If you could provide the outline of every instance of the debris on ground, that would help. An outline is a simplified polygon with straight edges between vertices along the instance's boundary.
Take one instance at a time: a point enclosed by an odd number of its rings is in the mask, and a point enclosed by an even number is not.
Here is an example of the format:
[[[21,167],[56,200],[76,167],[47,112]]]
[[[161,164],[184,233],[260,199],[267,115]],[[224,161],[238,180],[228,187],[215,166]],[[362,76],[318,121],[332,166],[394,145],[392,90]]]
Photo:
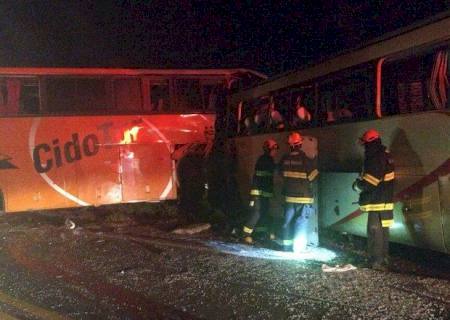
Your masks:
[[[326,264],[322,264],[321,268],[323,272],[345,272],[350,271],[358,269],[357,268],[351,264],[342,265],[330,266]]]
[[[190,235],[199,233],[210,229],[211,227],[212,226],[208,223],[204,223],[200,224],[197,224],[189,225],[185,227],[178,228],[172,231],[172,233],[180,235]]]

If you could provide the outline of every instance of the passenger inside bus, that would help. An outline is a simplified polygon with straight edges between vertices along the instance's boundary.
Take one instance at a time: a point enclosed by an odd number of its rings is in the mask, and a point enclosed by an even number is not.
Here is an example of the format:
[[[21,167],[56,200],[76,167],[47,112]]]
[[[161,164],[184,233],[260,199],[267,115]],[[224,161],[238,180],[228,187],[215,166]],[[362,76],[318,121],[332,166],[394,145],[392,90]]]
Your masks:
[[[262,96],[264,97],[260,97],[256,103],[256,112],[254,118],[254,122],[256,126],[257,130],[258,133],[262,133],[266,131],[266,127],[267,127],[269,123],[270,101],[270,97],[268,96]]]
[[[340,105],[337,109],[336,111],[336,115],[337,121],[342,122],[347,122],[352,121],[353,117],[353,113],[349,108],[348,104],[343,100],[341,102],[340,100]]]
[[[303,105],[302,97],[303,96],[299,95],[296,100],[295,107],[295,113],[294,113],[292,122],[291,126],[296,129],[301,128],[309,127],[311,124],[312,118],[311,114],[304,104]]]
[[[278,111],[277,105],[273,96],[272,96],[270,100],[269,109],[269,131],[283,131],[285,128],[285,121],[283,116],[279,110]]]
[[[150,98],[151,100],[152,112],[165,112],[169,111],[169,88],[168,84],[162,83],[158,84],[155,84],[151,86]]]

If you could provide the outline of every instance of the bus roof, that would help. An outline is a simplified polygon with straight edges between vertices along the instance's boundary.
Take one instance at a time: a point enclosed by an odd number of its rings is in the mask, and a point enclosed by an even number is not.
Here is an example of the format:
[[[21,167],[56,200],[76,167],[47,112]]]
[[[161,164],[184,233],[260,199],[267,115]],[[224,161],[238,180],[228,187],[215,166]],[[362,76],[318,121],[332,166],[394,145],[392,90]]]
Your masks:
[[[54,67],[0,67],[0,74],[7,75],[116,75],[139,76],[173,76],[178,75],[201,76],[231,76],[239,74],[250,74],[262,79],[267,79],[267,76],[261,73],[252,70],[239,68],[231,69],[143,69],[121,68],[94,68],[84,67],[76,68]]]

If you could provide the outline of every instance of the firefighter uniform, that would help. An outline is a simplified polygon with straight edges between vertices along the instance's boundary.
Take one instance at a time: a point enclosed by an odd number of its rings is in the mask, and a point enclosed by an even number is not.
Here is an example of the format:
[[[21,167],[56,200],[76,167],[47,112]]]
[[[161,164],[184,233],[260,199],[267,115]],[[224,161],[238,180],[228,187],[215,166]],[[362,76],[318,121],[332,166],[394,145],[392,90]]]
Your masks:
[[[296,249],[305,251],[308,240],[307,233],[309,220],[313,212],[314,195],[312,189],[311,182],[315,180],[318,175],[317,164],[316,159],[309,159],[301,149],[301,145],[303,140],[299,133],[295,132],[289,136],[289,143],[291,147],[290,153],[284,156],[280,163],[280,167],[283,178],[283,193],[285,205],[284,220],[282,227],[283,250],[292,251],[294,244],[294,238],[296,241]]]
[[[258,158],[255,166],[250,193],[250,202],[249,206],[250,210],[250,214],[248,219],[243,228],[244,241],[250,244],[253,243],[252,234],[257,231],[268,234],[270,238],[274,238],[274,234],[272,232],[272,218],[269,212],[270,206],[270,200],[273,196],[273,175],[275,170],[274,151],[278,149],[277,143],[274,140],[270,139],[265,141],[263,147],[265,153]],[[255,229],[257,225],[259,226]]]
[[[384,268],[387,262],[389,247],[389,228],[394,224],[393,215],[393,191],[395,175],[394,170],[394,163],[390,154],[382,143],[379,135],[377,131],[371,129],[366,132],[360,140],[364,144],[365,152],[364,166],[361,176],[355,182],[354,186],[361,191],[359,199],[360,210],[368,213],[367,236],[368,234],[368,253],[375,268],[380,267]]]

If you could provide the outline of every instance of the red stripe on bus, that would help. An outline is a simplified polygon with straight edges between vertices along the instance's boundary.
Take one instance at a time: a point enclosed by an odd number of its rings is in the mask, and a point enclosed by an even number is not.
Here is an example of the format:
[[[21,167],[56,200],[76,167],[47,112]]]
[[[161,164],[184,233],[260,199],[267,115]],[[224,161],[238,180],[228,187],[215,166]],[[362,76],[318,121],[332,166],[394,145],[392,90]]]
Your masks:
[[[436,169],[413,184],[400,192],[394,197],[394,201],[400,201],[412,195],[414,195],[421,191],[425,187],[437,181],[440,176],[444,176],[450,174],[450,158]]]
[[[441,165],[436,169],[413,184],[405,189],[401,191],[394,196],[394,202],[400,201],[409,196],[419,193],[425,187],[437,181],[440,176],[444,176],[450,174],[450,157]],[[361,215],[363,211],[357,209],[340,220],[334,223],[331,227],[335,227],[336,226],[347,222]]]

